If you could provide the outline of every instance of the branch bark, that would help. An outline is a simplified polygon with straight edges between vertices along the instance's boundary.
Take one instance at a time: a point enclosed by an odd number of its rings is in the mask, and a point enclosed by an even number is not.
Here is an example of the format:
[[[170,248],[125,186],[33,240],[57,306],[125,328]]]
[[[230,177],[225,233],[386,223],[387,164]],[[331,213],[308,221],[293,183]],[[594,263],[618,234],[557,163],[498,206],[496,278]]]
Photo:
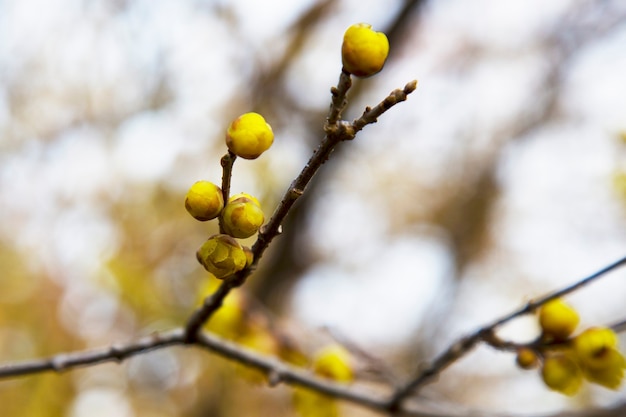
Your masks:
[[[562,289],[535,300],[479,329],[470,335],[460,339],[430,363],[421,369],[418,375],[391,393],[393,386],[381,385],[377,390],[340,384],[319,377],[309,371],[289,364],[274,357],[263,355],[234,343],[208,333],[198,333],[192,341],[188,340],[187,329],[183,327],[165,332],[156,333],[125,344],[118,344],[105,348],[59,354],[48,358],[30,360],[0,365],[0,379],[12,378],[52,371],[58,373],[77,368],[109,362],[121,362],[133,356],[155,350],[177,345],[186,345],[200,347],[225,358],[265,372],[271,385],[282,383],[306,388],[374,410],[398,416],[431,417],[442,417],[451,415],[427,410],[422,406],[407,400],[426,384],[430,382],[461,357],[469,353],[480,343],[485,343],[497,349],[510,350],[510,344],[501,342],[494,335],[496,329],[503,324],[523,315],[531,313],[547,302],[575,291],[626,264],[626,256],[586,277]],[[617,330],[624,328],[623,321],[613,326]]]

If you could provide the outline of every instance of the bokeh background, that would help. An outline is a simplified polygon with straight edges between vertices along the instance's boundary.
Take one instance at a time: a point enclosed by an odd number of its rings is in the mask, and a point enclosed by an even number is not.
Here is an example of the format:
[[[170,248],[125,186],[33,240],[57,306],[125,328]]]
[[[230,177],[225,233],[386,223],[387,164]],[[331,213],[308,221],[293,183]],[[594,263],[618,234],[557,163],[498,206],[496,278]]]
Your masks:
[[[266,324],[307,354],[335,339],[382,360],[402,379],[458,337],[544,293],[577,280],[626,254],[626,3],[619,0],[426,0],[315,0],[263,2],[252,0],[0,0],[0,362],[10,361],[111,344],[182,325],[211,281],[195,260],[194,252],[217,225],[196,223],[183,209],[184,192],[198,179],[220,182],[225,128],[238,114],[260,111],[273,126],[277,138],[271,150],[257,160],[236,162],[232,191],[256,194],[269,214],[321,138],[332,85],[339,79],[341,35],[351,23],[367,22],[389,34],[392,52],[384,71],[373,78],[355,81],[345,118],[351,119],[412,79],[419,79],[418,91],[336,151],[293,212],[256,273],[236,297],[246,300]],[[239,368],[200,350],[173,348],[140,356],[119,364],[107,364],[66,373],[0,381],[1,416],[296,416],[289,388],[250,384]],[[511,355],[482,348],[453,366],[421,395],[424,402],[444,412],[546,415],[572,410],[624,405],[626,394],[589,386],[572,399],[547,391],[536,373],[518,370]],[[609,324],[626,318],[626,271],[618,271],[568,298],[581,314],[583,325]],[[507,326],[500,334],[518,341],[531,340],[538,328],[530,317]],[[362,378],[376,379],[375,361],[356,354]],[[371,412],[345,405],[342,416],[371,416]]]

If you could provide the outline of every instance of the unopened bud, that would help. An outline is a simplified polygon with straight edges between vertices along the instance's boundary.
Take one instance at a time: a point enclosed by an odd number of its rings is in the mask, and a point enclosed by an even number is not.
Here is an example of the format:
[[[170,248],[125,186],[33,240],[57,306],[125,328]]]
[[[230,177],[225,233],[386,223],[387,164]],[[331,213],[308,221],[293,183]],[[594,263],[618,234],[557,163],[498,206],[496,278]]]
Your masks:
[[[241,245],[235,239],[228,235],[224,234],[219,234],[211,237],[203,244],[196,254],[198,260],[208,272],[212,273],[217,279],[222,279],[235,273],[245,268],[247,261],[247,257]]]

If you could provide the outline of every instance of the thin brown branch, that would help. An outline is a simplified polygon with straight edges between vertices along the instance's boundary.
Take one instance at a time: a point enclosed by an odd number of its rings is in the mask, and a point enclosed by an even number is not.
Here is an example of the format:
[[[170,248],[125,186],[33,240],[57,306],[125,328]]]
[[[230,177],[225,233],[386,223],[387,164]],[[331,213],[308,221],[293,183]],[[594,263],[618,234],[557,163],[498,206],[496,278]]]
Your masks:
[[[544,304],[551,300],[565,296],[595,281],[610,272],[626,264],[626,256],[620,259],[596,272],[562,289],[553,292],[536,300],[529,302],[525,306],[498,320],[491,324],[489,327],[493,329],[517,317],[533,312]]]
[[[528,303],[523,307],[479,329],[470,335],[462,338],[456,342],[430,363],[423,367],[414,378],[398,389],[389,400],[389,409],[393,411],[398,409],[406,398],[415,393],[422,387],[432,381],[447,368],[459,359],[467,354],[480,343],[494,341],[494,332],[500,326],[520,316],[531,313],[549,301],[566,295],[587,285],[603,276],[609,272],[626,264],[626,256],[569,286]]]
[[[275,384],[281,383],[303,387],[376,410],[381,411],[385,409],[386,401],[384,395],[371,391],[367,391],[321,378],[306,370],[288,364],[276,358],[260,354],[237,344],[207,333],[200,333],[193,344],[225,358],[262,371],[268,375],[270,383]],[[60,354],[47,358],[23,361],[0,366],[0,379],[17,377],[52,371],[58,373],[75,368],[110,362],[121,362],[135,355],[162,348],[185,344],[185,329],[179,328],[168,332],[156,333],[133,342],[113,346],[106,348]],[[441,417],[438,415],[418,412],[415,417]]]
[[[227,203],[230,195],[230,187],[232,175],[233,166],[237,157],[235,154],[230,151],[222,157],[220,161],[222,168],[222,191],[223,199],[225,204]],[[219,218],[219,227],[220,233],[225,233],[223,225],[223,221],[221,215]]]
[[[337,87],[331,87],[331,93],[332,97],[329,112],[327,118],[327,125],[336,125],[340,118],[343,110],[347,104],[346,95],[352,84],[351,77],[349,73],[342,71],[339,80]]]
[[[337,398],[346,400],[376,410],[383,410],[386,403],[384,396],[373,392],[368,392],[343,384],[339,384],[332,381],[318,377],[306,370],[288,364],[276,358],[260,354],[237,344],[203,332],[198,337],[197,344],[219,355],[245,365],[262,371],[267,374],[272,385],[283,383],[304,387]]]
[[[235,343],[228,341],[207,333],[203,333],[198,335],[197,344],[219,355],[245,365],[262,371],[268,375],[269,383],[275,385],[280,383],[307,388],[334,398],[344,400],[376,411],[387,412],[388,408],[388,401],[384,395],[371,389],[366,390],[362,388],[344,384],[339,384],[330,380],[321,378],[310,372],[301,368],[291,365],[276,358],[260,354]],[[414,405],[407,406],[402,411],[404,415],[416,417],[451,417],[451,415],[428,411]]]
[[[417,89],[418,80],[413,80],[405,85],[404,89],[397,89],[393,91],[381,102],[373,108],[367,107],[361,117],[351,122],[355,133],[363,129],[366,125],[376,123],[378,118],[385,112],[398,103],[406,100],[408,95]]]

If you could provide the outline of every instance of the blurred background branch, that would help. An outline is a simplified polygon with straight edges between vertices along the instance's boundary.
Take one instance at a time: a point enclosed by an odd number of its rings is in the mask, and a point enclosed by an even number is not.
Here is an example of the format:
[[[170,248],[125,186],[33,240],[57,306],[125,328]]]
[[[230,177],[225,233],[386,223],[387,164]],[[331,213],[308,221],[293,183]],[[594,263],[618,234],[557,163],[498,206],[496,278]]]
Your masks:
[[[420,94],[337,152],[288,218],[282,234],[244,290],[234,290],[222,313],[233,312],[290,335],[301,352],[312,353],[328,341],[322,327],[377,357],[390,358],[389,371],[402,381],[456,340],[525,301],[567,284],[566,279],[623,256],[626,197],[624,42],[626,7],[620,0],[512,1],[332,1],[280,2],[273,7],[250,1],[0,1],[0,267],[0,357],[13,361],[110,345],[183,324],[211,283],[192,254],[216,226],[199,226],[183,210],[184,191],[197,179],[219,182],[225,128],[233,117],[248,111],[262,112],[275,129],[277,139],[272,151],[253,163],[238,160],[231,189],[258,195],[266,211],[273,209],[322,136],[330,91],[340,69],[340,39],[347,26],[360,20],[388,33],[392,54],[382,74],[352,86],[344,119],[358,118],[363,109],[409,79],[420,79]],[[104,365],[69,373],[0,383],[2,414],[93,416],[93,410],[124,417],[145,416],[246,415],[261,409],[274,416],[294,416],[289,389],[249,386],[239,370],[193,350],[172,348],[137,356],[119,366]],[[623,393],[590,388],[571,400],[546,391],[536,375],[520,374],[509,355],[476,348],[470,360],[462,360],[419,393],[419,404],[435,404],[443,414],[470,409],[482,414],[568,415],[571,409],[622,409]],[[587,324],[612,323],[625,316],[623,270],[569,297]],[[523,342],[536,337],[536,324],[518,320],[501,328],[502,337]],[[240,297],[265,308],[269,318],[248,317],[235,308]],[[277,340],[247,333],[244,342],[270,355]],[[352,417],[372,414],[346,405],[341,412]]]

